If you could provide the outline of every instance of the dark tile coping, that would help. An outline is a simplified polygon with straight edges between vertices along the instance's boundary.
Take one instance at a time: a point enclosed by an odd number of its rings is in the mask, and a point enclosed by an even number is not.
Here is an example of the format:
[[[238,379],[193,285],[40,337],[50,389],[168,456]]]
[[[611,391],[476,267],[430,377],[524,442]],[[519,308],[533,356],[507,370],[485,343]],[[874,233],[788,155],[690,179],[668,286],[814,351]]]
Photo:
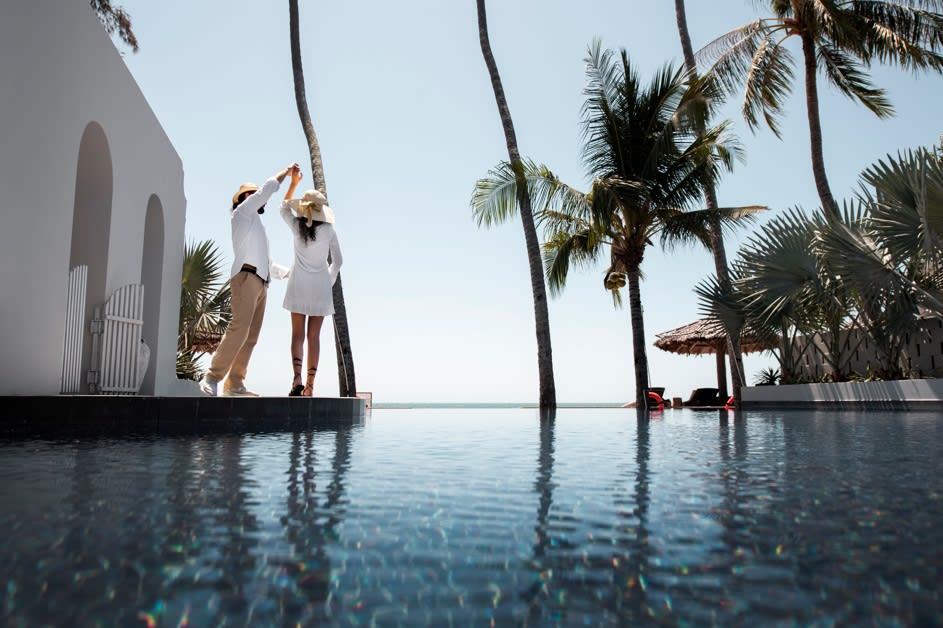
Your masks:
[[[360,398],[246,397],[177,397],[78,395],[55,396],[0,396],[0,438],[66,437],[84,435],[113,435],[277,431],[290,431],[361,424],[366,416],[365,400]]]

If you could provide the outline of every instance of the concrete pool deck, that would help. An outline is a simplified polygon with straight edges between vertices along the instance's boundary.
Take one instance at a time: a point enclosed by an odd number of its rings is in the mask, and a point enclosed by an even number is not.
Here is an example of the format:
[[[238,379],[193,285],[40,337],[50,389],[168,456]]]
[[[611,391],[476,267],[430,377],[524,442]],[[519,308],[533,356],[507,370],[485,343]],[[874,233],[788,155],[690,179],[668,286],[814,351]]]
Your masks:
[[[91,434],[114,435],[141,433],[190,433],[264,430],[269,431],[307,429],[361,423],[366,417],[366,400],[361,398],[297,397],[189,397],[78,395],[53,396],[0,396],[0,437],[62,437]]]

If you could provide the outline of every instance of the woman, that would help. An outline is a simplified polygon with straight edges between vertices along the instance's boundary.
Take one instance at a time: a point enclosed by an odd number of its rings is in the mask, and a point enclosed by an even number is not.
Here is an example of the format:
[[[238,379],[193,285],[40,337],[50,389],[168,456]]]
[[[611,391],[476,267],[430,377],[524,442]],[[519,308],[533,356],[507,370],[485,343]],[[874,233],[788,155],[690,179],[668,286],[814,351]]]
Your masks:
[[[334,226],[334,215],[323,194],[317,190],[307,190],[300,199],[291,199],[302,176],[300,167],[291,171],[291,182],[280,209],[280,214],[294,234],[294,259],[287,286],[283,307],[291,312],[292,329],[291,352],[294,377],[289,396],[312,396],[315,377],[319,361],[320,345],[319,336],[324,317],[334,314],[332,288],[342,264],[342,256]],[[308,343],[307,376],[304,386],[301,379],[302,359],[306,335]],[[292,209],[298,214],[293,216]]]

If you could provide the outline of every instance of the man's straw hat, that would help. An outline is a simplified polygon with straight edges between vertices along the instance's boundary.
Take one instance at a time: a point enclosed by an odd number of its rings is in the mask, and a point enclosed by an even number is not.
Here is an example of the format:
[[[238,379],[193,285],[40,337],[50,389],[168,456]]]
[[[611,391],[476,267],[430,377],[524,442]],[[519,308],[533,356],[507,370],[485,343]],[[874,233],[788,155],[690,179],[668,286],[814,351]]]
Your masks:
[[[253,183],[243,183],[240,187],[236,194],[232,197],[232,202],[234,206],[239,202],[239,197],[247,192],[254,192],[258,190],[259,186]]]

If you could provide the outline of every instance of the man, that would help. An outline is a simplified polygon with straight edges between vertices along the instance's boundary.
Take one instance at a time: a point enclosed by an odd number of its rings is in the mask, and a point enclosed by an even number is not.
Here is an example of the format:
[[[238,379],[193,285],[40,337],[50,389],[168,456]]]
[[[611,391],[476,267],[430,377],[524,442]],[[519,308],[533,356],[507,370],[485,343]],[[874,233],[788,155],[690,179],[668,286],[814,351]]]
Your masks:
[[[293,163],[266,181],[261,188],[253,183],[243,184],[232,198],[231,228],[234,257],[230,281],[232,297],[232,319],[211,362],[210,367],[199,384],[201,391],[207,396],[217,396],[219,382],[224,381],[223,394],[229,396],[259,396],[245,388],[244,382],[250,357],[258,338],[264,316],[268,284],[271,278],[285,278],[287,269],[271,262],[268,238],[260,217],[268,200],[289,173],[300,169],[298,163]]]

